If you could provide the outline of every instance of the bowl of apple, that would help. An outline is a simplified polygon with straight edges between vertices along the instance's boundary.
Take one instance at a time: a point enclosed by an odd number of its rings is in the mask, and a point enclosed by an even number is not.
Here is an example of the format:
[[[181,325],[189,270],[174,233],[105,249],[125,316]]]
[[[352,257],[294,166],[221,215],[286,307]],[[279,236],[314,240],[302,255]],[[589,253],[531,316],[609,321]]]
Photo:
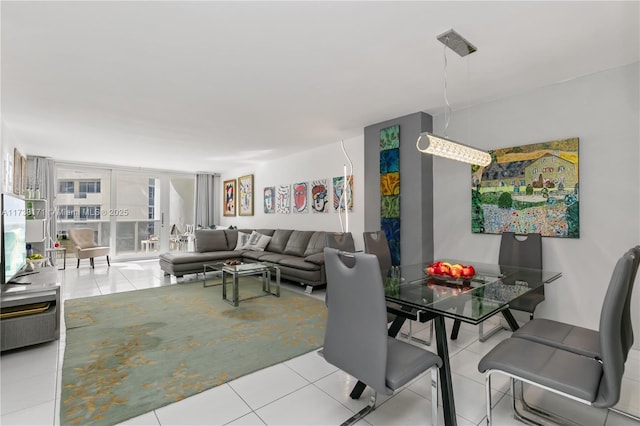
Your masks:
[[[448,279],[452,278],[457,279],[469,280],[475,276],[475,268],[471,265],[465,265],[458,263],[452,263],[440,261],[432,262],[426,267],[424,271],[427,275],[438,278],[443,278]]]

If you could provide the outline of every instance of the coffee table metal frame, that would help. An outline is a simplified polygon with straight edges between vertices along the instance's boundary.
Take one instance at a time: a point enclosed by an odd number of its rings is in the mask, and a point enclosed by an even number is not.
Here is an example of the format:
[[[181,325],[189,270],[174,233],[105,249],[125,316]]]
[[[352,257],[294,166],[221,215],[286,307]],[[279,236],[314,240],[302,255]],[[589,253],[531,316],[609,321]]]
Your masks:
[[[280,270],[278,266],[272,263],[266,262],[254,262],[248,263],[244,262],[239,265],[228,265],[223,262],[216,262],[212,263],[205,263],[203,267],[204,271],[203,286],[208,287],[221,284],[206,285],[206,271],[222,271],[222,296],[224,301],[236,307],[239,305],[239,302],[269,295],[280,297]],[[262,275],[262,287],[263,293],[255,296],[239,299],[239,277],[244,276],[250,276],[253,275]],[[227,278],[230,275],[232,279],[231,299],[227,298]],[[274,288],[272,290],[271,273],[275,272],[276,279]]]

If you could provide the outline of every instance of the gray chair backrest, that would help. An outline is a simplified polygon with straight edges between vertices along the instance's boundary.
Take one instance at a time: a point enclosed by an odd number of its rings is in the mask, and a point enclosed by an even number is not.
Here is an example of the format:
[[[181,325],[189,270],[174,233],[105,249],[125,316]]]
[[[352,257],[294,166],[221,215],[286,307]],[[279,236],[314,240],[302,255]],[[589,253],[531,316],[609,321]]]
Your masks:
[[[499,257],[499,264],[503,265],[524,267],[542,269],[542,245],[541,234],[537,233],[531,233],[524,235],[517,235],[513,232],[503,232],[501,238]]]
[[[389,393],[386,385],[387,343],[387,322],[385,297],[377,259],[374,255],[363,253],[345,254],[333,248],[325,248],[324,252],[327,283],[327,289],[331,294],[331,302],[328,306],[328,313],[323,352],[325,359],[330,363],[358,379],[378,392]],[[354,259],[353,266],[345,265],[344,258]]]
[[[606,408],[615,405],[619,399],[625,360],[621,329],[622,314],[627,297],[627,293],[630,283],[630,277],[635,257],[632,252],[627,252],[617,262],[612,275],[602,307],[599,328],[600,346],[603,372],[597,396],[593,403],[594,407]]]
[[[355,245],[352,234],[349,232],[344,233],[332,232],[327,232],[325,238],[325,246],[343,251],[350,252],[355,252]]]
[[[622,315],[622,324],[621,328],[624,356],[625,362],[634,341],[634,338],[631,315],[631,300],[633,288],[640,262],[640,245],[638,245],[628,251],[634,255],[634,261],[633,263],[629,281],[629,285]]]
[[[366,253],[373,254],[377,257],[381,272],[383,277],[386,277],[391,269],[392,265],[391,253],[386,236],[384,231],[378,231],[374,232],[363,232],[364,248]]]

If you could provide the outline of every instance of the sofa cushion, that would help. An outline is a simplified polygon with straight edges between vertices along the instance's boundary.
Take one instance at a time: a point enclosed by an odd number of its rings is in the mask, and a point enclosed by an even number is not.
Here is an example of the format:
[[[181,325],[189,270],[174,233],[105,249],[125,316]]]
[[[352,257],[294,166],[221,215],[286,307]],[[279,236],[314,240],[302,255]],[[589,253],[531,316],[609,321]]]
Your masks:
[[[232,251],[228,251],[205,252],[200,253],[192,252],[174,252],[164,253],[159,256],[161,262],[164,262],[175,265],[197,263],[199,262],[204,263],[214,261],[240,258],[243,252]],[[198,271],[202,271],[202,264],[198,269]]]
[[[280,265],[293,267],[299,269],[313,271],[322,268],[318,265],[308,262],[301,258],[296,256],[290,256],[282,259],[278,262]]]
[[[319,253],[323,253],[323,251],[325,244],[325,239],[326,239],[324,231],[315,231],[311,237],[308,244],[303,256],[305,257]]]
[[[260,233],[256,231],[252,232],[247,241],[243,247],[243,249],[246,249],[254,251],[264,251],[265,248],[269,243],[272,237]]]
[[[283,253],[289,255],[302,257],[303,256],[308,245],[310,239],[314,231],[302,231],[294,230],[291,234],[288,241]]]
[[[267,250],[274,253],[283,253],[287,243],[293,230],[276,229],[274,233],[271,240],[268,245]]]
[[[270,252],[264,251],[260,251],[244,250],[242,255],[243,259],[247,259],[257,261],[262,260],[263,257],[271,254]]]
[[[195,230],[195,251],[202,253],[207,252],[225,250],[227,249],[227,240],[224,231],[218,230],[220,231],[206,229]]]
[[[311,263],[318,265],[324,265],[324,254],[325,253],[321,252],[320,253],[316,253],[305,257],[304,260]]]
[[[241,250],[245,248],[245,246],[249,240],[250,234],[238,231],[237,234],[237,242],[235,248],[235,250]]]

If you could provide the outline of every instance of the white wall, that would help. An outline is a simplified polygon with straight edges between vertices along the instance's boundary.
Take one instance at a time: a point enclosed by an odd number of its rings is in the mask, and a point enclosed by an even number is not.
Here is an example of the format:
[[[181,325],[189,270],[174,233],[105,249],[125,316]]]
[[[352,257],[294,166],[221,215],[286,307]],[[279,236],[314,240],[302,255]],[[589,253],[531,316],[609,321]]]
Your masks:
[[[265,214],[263,210],[263,188],[269,186],[275,186],[319,179],[329,179],[329,198],[333,197],[332,177],[343,176],[343,165],[347,163],[339,142],[331,144],[301,153],[222,174],[220,178],[220,194],[224,194],[221,185],[223,181],[250,174],[254,174],[254,216],[244,216],[226,217],[221,215],[221,225],[233,225],[239,228],[275,228],[304,230],[341,231],[340,218],[331,205],[329,213],[320,214],[310,212],[306,214]],[[349,231],[353,234],[357,249],[363,249],[362,234],[364,230],[364,187],[363,183],[364,159],[364,136],[344,140],[345,148],[353,164],[354,184],[354,209],[349,214]],[[345,223],[344,213],[341,218]],[[221,199],[219,209],[222,211]]]
[[[580,201],[580,239],[543,238],[543,263],[546,269],[562,271],[564,277],[545,287],[546,301],[537,307],[536,316],[557,319],[594,329],[598,328],[600,309],[615,262],[626,250],[640,243],[640,153],[639,64],[614,69],[458,111],[454,111],[448,132],[450,138],[484,149],[493,149],[575,137],[580,139],[579,155]],[[498,257],[499,235],[472,234],[470,228],[470,169],[468,165],[434,157],[434,221],[436,258],[449,256],[496,262]],[[632,302],[633,322],[640,325],[640,286],[636,285]],[[441,115],[434,119],[434,131],[442,134],[445,118]]]

